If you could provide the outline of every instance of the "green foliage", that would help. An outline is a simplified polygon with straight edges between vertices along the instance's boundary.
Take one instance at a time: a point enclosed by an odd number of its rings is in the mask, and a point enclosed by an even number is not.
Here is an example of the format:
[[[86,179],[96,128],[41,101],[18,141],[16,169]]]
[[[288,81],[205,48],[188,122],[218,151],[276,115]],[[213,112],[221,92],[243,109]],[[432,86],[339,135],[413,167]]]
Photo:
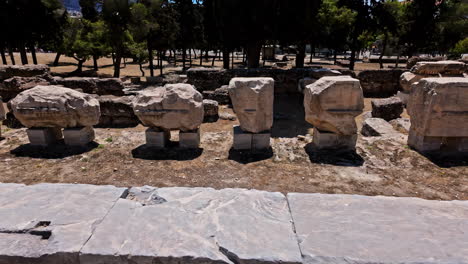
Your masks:
[[[468,54],[468,37],[458,42],[455,46],[451,51],[451,55],[455,57],[459,57],[463,54]]]
[[[318,13],[318,22],[321,26],[319,29],[320,34],[319,39],[321,46],[330,48],[336,51],[343,51],[348,48],[347,44],[352,26],[356,18],[356,12],[344,6],[338,7],[338,0],[324,0],[322,5]]]

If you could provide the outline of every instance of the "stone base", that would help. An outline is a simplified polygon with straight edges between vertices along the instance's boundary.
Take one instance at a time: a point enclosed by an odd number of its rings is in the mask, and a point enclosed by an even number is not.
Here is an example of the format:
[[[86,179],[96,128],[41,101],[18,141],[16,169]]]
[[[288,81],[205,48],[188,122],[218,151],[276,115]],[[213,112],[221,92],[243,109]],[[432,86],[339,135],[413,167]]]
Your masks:
[[[30,128],[28,129],[27,130],[27,134],[31,145],[40,146],[47,146],[55,143],[59,140],[62,139],[62,133],[61,128]]]
[[[95,139],[95,135],[93,127],[88,126],[90,127],[68,128],[64,129],[63,133],[64,137],[64,140],[66,145],[75,146],[85,146],[91,142]]]
[[[468,152],[468,137],[430,137],[418,134],[417,132],[410,130],[408,138],[408,145],[416,150],[420,152],[432,152],[436,151],[445,152],[458,152],[462,153],[464,152]]]
[[[398,91],[396,97],[400,98],[403,104],[406,105],[408,104],[409,99],[410,95],[409,93],[405,93],[401,91]]]
[[[180,131],[179,134],[179,146],[180,148],[189,149],[195,149],[199,148],[200,142],[200,130],[198,129],[194,131],[186,132]]]
[[[336,149],[351,150],[355,150],[357,139],[357,134],[345,136],[336,134],[331,132],[321,131],[315,128],[314,127],[313,140],[313,144],[319,149]]]
[[[146,135],[146,142],[147,146],[159,148],[165,148],[169,142],[169,141],[171,137],[170,131],[156,128],[148,128],[145,133]]]
[[[234,140],[233,143],[233,149],[238,150],[251,150],[253,149],[258,150],[262,150],[270,148],[270,139],[271,135],[270,132],[254,133],[245,132],[238,126],[234,126],[233,129]]]

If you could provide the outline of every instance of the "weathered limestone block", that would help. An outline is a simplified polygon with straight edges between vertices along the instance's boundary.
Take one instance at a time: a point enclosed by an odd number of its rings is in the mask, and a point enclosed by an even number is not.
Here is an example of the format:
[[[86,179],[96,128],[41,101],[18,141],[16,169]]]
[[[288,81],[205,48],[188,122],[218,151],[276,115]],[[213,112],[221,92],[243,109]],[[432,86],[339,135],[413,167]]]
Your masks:
[[[252,149],[252,133],[245,132],[239,127],[241,126],[234,126],[233,129],[233,149],[236,150],[248,150]]]
[[[287,196],[303,258],[303,264],[345,264],[394,263],[405,264],[424,263],[428,264],[457,263],[468,263],[468,236],[464,230],[468,230],[468,201],[431,201],[414,198],[379,197],[371,197],[356,195],[347,195],[309,194],[289,193]]]
[[[409,118],[399,118],[389,122],[397,132],[398,130],[399,132],[404,134],[408,134],[409,131],[411,126],[411,122]]]
[[[0,81],[2,81],[16,76],[21,77],[30,77],[42,75],[49,74],[50,70],[50,68],[46,65],[0,65]]]
[[[465,63],[457,61],[438,61],[436,62],[418,62],[411,70],[412,73],[422,75],[438,75],[438,74],[455,76],[463,76],[463,73],[468,69]]]
[[[370,119],[366,119],[363,123],[363,126],[361,132],[361,134],[367,137],[377,137],[391,135],[392,135],[398,132],[394,130],[394,129],[392,125],[383,119],[379,118],[368,118]]]
[[[383,98],[395,95],[400,88],[398,81],[403,71],[395,69],[389,70],[368,70],[362,71],[358,74],[357,79],[359,79],[360,83],[362,87],[364,96],[366,97]]]
[[[145,263],[224,264],[242,263],[249,264],[272,263],[298,264],[303,262],[295,235],[286,199],[283,194],[251,190],[233,189],[215,190],[208,188],[154,188],[151,192],[148,187],[144,187],[144,196],[134,188],[130,189],[128,199],[120,199],[95,231],[81,251],[80,261],[87,264],[128,263],[141,264]]]
[[[27,129],[27,134],[31,145],[36,146],[41,146],[45,147],[56,143],[63,138],[61,129],[56,127],[50,127],[46,128],[31,128]]]
[[[273,111],[274,89],[274,80],[271,78],[234,78],[230,81],[229,88],[229,93],[233,104],[234,110],[240,122],[240,127],[246,132],[257,133],[270,130],[273,123]]]
[[[217,101],[205,99],[204,101],[203,99],[204,113],[204,122],[207,123],[211,123],[215,122],[219,119],[219,115],[218,113],[219,109],[219,105]]]
[[[146,145],[151,147],[158,148],[165,148],[169,142],[171,137],[171,134],[169,130],[165,130],[156,128],[149,128],[145,131],[146,141]]]
[[[321,131],[314,127],[313,138],[313,143],[317,149],[328,149],[351,150],[355,150],[357,139],[357,134],[347,135],[342,135],[331,132],[325,131]]]
[[[102,79],[97,79],[95,80],[97,89],[97,91],[96,91],[98,95],[106,95],[123,96],[124,94],[123,90],[125,89],[123,82],[118,78],[106,78]]]
[[[231,104],[231,100],[229,95],[228,86],[229,85],[225,85],[213,91],[203,91],[203,95],[204,99],[207,99],[216,101],[220,104],[223,105],[227,105]]]
[[[68,78],[54,78],[55,81],[57,85],[62,85],[65,87],[81,91],[82,92],[92,94],[96,94],[97,92],[97,88],[96,79],[98,78],[84,77],[70,77]]]
[[[168,84],[163,87],[151,88],[144,90],[137,96],[133,102],[133,110],[144,126],[151,127],[156,127],[168,130],[172,130],[191,131],[197,129],[202,124],[204,116],[203,101],[203,97],[199,92],[195,90],[193,86],[188,84]]]
[[[185,149],[195,149],[199,148],[200,142],[200,129],[197,129],[193,131],[180,131],[179,136],[179,147]]]
[[[452,143],[468,137],[468,78],[454,77],[452,78],[426,78],[413,85],[410,100],[408,106],[408,112],[411,117],[411,127],[407,144],[420,151],[424,151],[439,150],[444,144],[457,152],[457,143]]]
[[[298,92],[303,93],[305,89],[308,85],[312,84],[318,80],[311,78],[307,77],[303,79],[301,79],[299,80],[298,85]]]
[[[403,103],[400,98],[396,97],[390,97],[392,98],[380,99],[373,100],[371,101],[372,109],[372,117],[377,118],[381,118],[387,121],[391,121],[391,120],[399,118],[403,112],[404,108]]]
[[[111,95],[106,95],[104,96],[100,96],[97,98],[99,102],[101,114],[99,122],[98,127],[134,127],[139,124],[138,119],[134,113],[132,106],[132,102],[135,96],[126,96],[118,97]]]
[[[57,86],[38,86],[34,88],[23,92],[9,102],[9,107],[12,111],[17,119],[26,127],[59,127],[66,128],[91,126],[95,125],[99,122],[100,110],[99,102],[90,96],[71,89]]]
[[[5,101],[9,101],[15,97],[23,91],[33,88],[38,85],[48,85],[51,83],[47,79],[40,76],[35,76],[31,77],[14,77],[4,80],[0,85],[0,94],[4,99]]]
[[[64,140],[66,145],[75,146],[85,146],[91,142],[95,139],[95,135],[94,130],[92,127],[88,126],[89,127],[68,128],[64,129],[63,132]]]
[[[406,68],[409,69],[410,69],[415,66],[418,62],[433,62],[442,61],[446,60],[446,57],[441,57],[443,56],[434,57],[422,56],[420,57],[414,56],[410,58],[409,58],[407,62]]]
[[[428,77],[430,76],[425,75],[417,75],[413,73],[409,72],[404,72],[400,77],[400,85],[402,88],[403,92],[408,93],[412,92],[411,91],[411,85],[417,82],[423,78]]]
[[[346,76],[339,76],[337,77],[323,77],[313,84],[308,86],[305,91],[304,104],[306,115],[306,120],[319,130],[326,132],[332,132],[341,135],[352,135],[357,133],[357,129],[355,117],[362,113],[364,107],[363,94],[359,80]]]

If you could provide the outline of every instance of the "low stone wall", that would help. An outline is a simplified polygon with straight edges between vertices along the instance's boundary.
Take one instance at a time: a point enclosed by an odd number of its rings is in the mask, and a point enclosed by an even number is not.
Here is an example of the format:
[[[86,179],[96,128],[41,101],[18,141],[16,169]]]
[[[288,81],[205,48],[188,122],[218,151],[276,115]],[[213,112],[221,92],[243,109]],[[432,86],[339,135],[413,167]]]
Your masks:
[[[224,85],[228,85],[230,80],[235,77],[272,77],[275,81],[275,93],[297,93],[299,80],[306,78],[318,79],[325,76],[335,76],[344,74],[345,75],[355,76],[352,71],[344,70],[316,69],[304,68],[306,69],[288,69],[290,70],[264,68],[256,69],[238,69],[228,70],[212,68],[197,68],[188,70],[187,74],[189,83],[195,86],[198,91],[212,91]]]
[[[0,81],[2,81],[16,76],[19,77],[30,77],[42,75],[51,73],[50,72],[50,68],[46,65],[1,65],[0,68]]]
[[[405,71],[393,69],[395,70],[368,70],[360,72],[357,77],[360,81],[365,97],[370,97],[383,98],[392,96],[402,89],[399,82],[401,74]]]

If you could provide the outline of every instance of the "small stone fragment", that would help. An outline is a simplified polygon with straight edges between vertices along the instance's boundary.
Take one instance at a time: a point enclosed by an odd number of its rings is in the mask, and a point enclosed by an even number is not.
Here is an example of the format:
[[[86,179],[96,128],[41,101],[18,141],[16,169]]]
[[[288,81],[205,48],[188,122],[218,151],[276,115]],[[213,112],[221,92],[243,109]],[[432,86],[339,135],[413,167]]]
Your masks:
[[[396,97],[390,97],[392,98],[380,99],[373,100],[371,101],[372,107],[372,117],[377,118],[381,118],[387,121],[388,121],[399,118],[403,112],[404,108],[403,103],[400,98]]]
[[[369,137],[375,137],[389,135],[397,133],[389,123],[383,119],[379,118],[369,118],[364,121],[363,126],[361,131],[362,135]]]

